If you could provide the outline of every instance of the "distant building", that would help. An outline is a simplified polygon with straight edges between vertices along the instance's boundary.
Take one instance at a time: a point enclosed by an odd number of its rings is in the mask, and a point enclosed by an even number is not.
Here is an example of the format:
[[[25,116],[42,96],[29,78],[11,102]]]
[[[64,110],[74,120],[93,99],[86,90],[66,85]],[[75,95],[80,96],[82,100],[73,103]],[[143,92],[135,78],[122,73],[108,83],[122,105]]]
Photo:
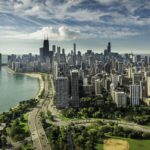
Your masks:
[[[49,42],[48,37],[46,40],[45,38],[43,42],[43,46],[44,47],[40,48],[40,57],[41,61],[46,61],[47,58],[50,58],[50,62],[52,66],[53,57],[53,53],[55,52],[55,47],[52,47],[52,51],[49,50]]]
[[[108,53],[111,53],[111,43],[109,41],[107,48]]]
[[[49,58],[49,40],[48,39],[44,39],[43,43],[43,47],[41,48],[40,49],[40,57],[42,61],[45,61],[48,56]]]
[[[140,81],[140,99],[143,100],[147,97],[147,82],[145,81]]]
[[[115,89],[118,85],[118,75],[114,74],[112,74],[111,77],[112,83],[114,86]]]
[[[93,89],[92,85],[83,85],[83,88],[84,96],[89,97],[87,96],[91,97],[93,93],[92,92],[92,87]]]
[[[147,96],[150,97],[150,77],[147,77]]]
[[[56,51],[56,45],[52,45],[52,50],[54,55]]]
[[[124,68],[123,62],[117,62],[117,71],[120,75],[121,73],[122,75]]]
[[[127,105],[127,97],[125,93],[123,92],[121,92],[115,91],[115,102],[118,108],[119,107],[126,107]]]
[[[133,85],[134,84],[140,84],[141,78],[142,80],[142,75],[139,73],[133,73],[132,78]]]
[[[112,43],[108,42],[107,49],[104,50],[104,55],[106,56],[110,54],[111,52],[111,44]]]
[[[79,107],[79,74],[78,70],[72,70],[71,73],[71,96],[70,105],[73,107]]]
[[[59,108],[67,108],[69,105],[69,87],[68,78],[66,77],[57,77],[56,82],[56,107]]]
[[[139,105],[140,103],[140,85],[135,84],[131,84],[133,85],[130,85],[130,105]]]
[[[95,80],[95,95],[97,96],[101,95],[101,83],[100,79],[96,79],[98,80]]]
[[[77,58],[76,53],[76,44],[74,42],[73,47],[73,59],[74,67],[76,64],[76,56]]]

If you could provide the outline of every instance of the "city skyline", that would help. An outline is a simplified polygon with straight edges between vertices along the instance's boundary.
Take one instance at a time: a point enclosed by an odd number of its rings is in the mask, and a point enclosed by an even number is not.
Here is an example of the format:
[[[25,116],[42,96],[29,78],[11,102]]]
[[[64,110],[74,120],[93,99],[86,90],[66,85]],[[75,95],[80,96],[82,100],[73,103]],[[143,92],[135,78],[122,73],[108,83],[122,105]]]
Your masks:
[[[125,0],[120,1],[118,0],[91,0],[93,1],[85,0],[43,0],[45,1],[37,0],[1,0],[0,5],[0,35],[1,33],[0,42],[0,52],[6,54],[16,53],[17,54],[31,53],[38,54],[38,49],[41,44],[41,42],[44,38],[44,34],[48,34],[50,42],[50,45],[56,44],[66,49],[66,53],[72,50],[72,45],[74,42],[77,43],[78,47],[81,52],[85,52],[87,49],[91,49],[97,52],[103,52],[107,42],[112,42],[113,51],[123,53],[127,52],[140,53],[148,53],[149,49],[150,21],[150,13],[149,15],[150,2],[147,0],[137,0],[133,1]]]

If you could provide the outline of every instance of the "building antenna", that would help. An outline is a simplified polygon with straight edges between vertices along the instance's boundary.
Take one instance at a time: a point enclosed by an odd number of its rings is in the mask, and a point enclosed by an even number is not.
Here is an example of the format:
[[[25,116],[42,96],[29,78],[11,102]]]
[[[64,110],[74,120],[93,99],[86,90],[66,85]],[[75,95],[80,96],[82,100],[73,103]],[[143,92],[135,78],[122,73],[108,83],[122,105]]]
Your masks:
[[[47,41],[49,39],[48,36],[48,31],[47,34]]]
[[[44,41],[46,39],[45,35],[45,31],[44,34]]]

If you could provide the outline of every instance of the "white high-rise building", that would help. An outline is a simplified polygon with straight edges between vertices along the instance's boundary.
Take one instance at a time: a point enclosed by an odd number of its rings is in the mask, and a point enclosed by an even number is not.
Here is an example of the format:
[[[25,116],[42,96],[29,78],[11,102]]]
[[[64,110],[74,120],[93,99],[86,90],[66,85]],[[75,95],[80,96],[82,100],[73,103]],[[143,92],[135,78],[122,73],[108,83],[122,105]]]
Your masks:
[[[133,105],[139,105],[140,103],[140,85],[135,84],[131,84],[133,85],[130,85],[130,104]]]
[[[58,63],[55,61],[54,60],[53,67],[53,75],[55,80],[58,76],[59,68],[58,67]]]
[[[147,77],[147,96],[150,97],[150,77]]]
[[[72,107],[79,107],[79,74],[78,70],[72,70],[71,73],[71,98],[70,103]]]
[[[127,105],[127,97],[125,93],[123,92],[121,92],[115,91],[115,102],[118,108],[119,107],[126,107]]]
[[[69,104],[69,87],[68,78],[66,77],[57,77],[56,80],[56,107],[59,108],[67,108]]]
[[[118,85],[118,75],[114,74],[113,73],[111,77],[112,83],[115,89]]]
[[[95,95],[97,96],[101,94],[101,83],[100,79],[96,79],[98,80],[95,80]]]
[[[83,78],[83,85],[86,86],[88,85],[88,78]]]

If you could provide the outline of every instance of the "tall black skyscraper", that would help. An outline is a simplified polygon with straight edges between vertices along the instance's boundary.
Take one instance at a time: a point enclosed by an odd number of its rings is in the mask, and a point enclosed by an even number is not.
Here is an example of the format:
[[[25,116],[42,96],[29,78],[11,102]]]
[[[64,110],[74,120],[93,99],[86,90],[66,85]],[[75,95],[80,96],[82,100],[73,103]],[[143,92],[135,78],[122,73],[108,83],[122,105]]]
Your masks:
[[[76,64],[76,44],[74,42],[73,49],[73,62],[75,66]]]
[[[40,56],[42,61],[45,61],[47,57],[49,57],[50,54],[49,49],[49,42],[48,37],[46,40],[45,38],[43,42],[43,46],[44,47],[40,48]]]
[[[111,53],[111,43],[109,41],[107,48],[108,53]]]
[[[43,42],[43,51],[44,57],[48,57],[49,55],[49,40],[47,39],[46,38]]]

